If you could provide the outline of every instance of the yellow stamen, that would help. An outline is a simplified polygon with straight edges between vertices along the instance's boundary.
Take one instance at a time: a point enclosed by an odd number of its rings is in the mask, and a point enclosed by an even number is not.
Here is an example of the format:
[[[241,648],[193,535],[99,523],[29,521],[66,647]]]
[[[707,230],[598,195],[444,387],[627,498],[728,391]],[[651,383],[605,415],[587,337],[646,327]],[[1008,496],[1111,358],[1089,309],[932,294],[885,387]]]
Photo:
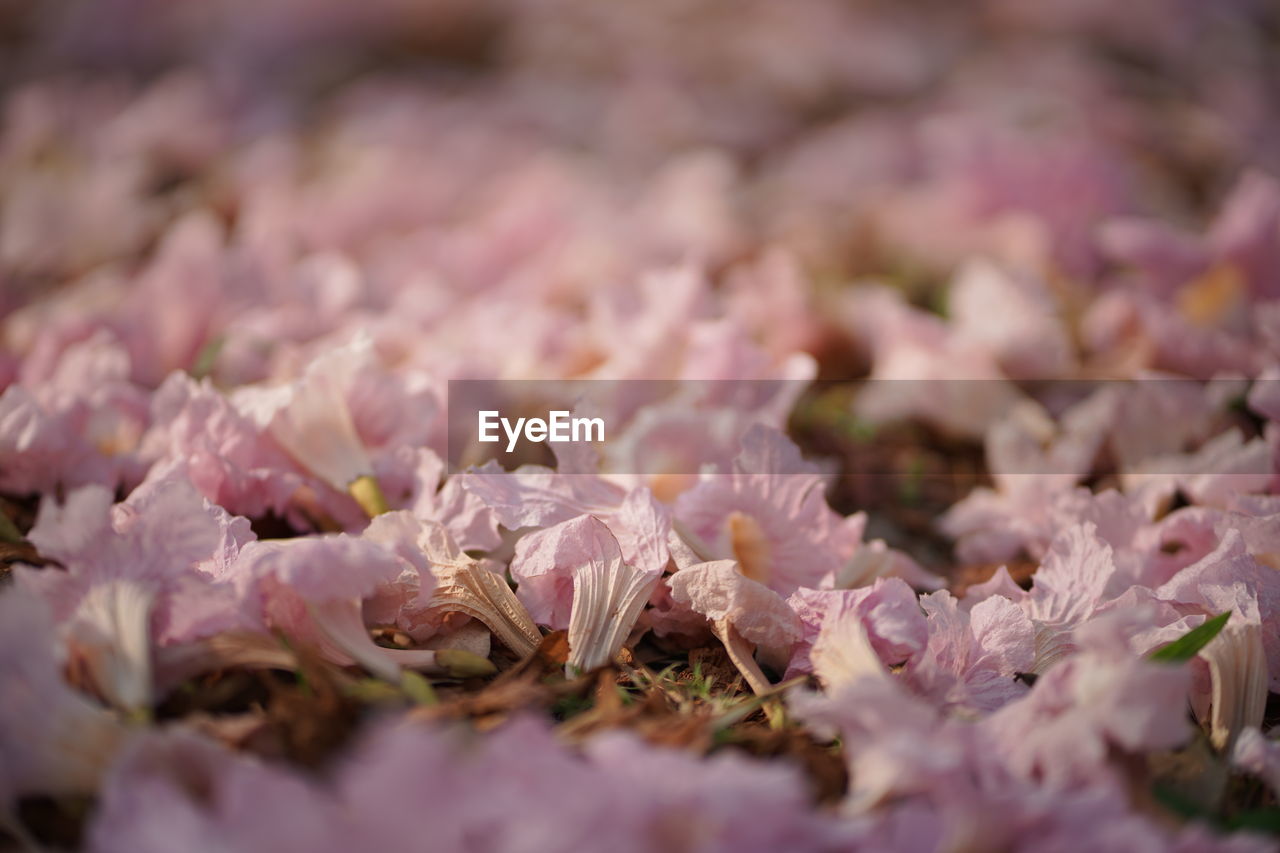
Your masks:
[[[352,481],[348,488],[349,493],[371,519],[390,510],[385,497],[374,475],[363,475]]]
[[[753,518],[735,510],[728,515],[727,524],[731,549],[744,576],[763,584],[768,584],[772,574],[771,554],[769,544],[759,523]]]
[[[1245,282],[1239,270],[1231,264],[1220,264],[1182,287],[1177,294],[1177,303],[1180,313],[1193,324],[1203,327],[1219,327],[1238,308],[1242,306],[1245,295]]]

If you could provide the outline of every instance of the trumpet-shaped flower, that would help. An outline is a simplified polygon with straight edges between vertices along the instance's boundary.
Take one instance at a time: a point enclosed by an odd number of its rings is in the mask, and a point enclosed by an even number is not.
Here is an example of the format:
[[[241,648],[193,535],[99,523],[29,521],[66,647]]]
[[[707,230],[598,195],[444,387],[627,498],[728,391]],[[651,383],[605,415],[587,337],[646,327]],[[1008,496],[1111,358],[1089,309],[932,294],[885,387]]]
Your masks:
[[[1035,629],[1031,620],[1018,605],[1001,596],[994,596],[979,603],[966,613],[949,593],[942,591],[923,597],[920,602],[928,618],[929,642],[925,649],[909,661],[904,674],[906,681],[919,692],[938,702],[946,709],[988,712],[1004,705],[1022,695],[1026,688],[1014,678],[1017,674],[1030,671],[1035,659]]]
[[[831,581],[859,548],[865,519],[859,515],[843,518],[830,509],[825,500],[823,478],[816,467],[801,460],[798,448],[779,432],[757,424],[743,434],[742,449],[729,473],[704,473],[697,485],[678,496],[674,513],[681,534],[704,560],[736,560],[745,576],[785,596],[800,587],[816,588]]]
[[[669,560],[668,536],[671,529],[668,513],[652,497],[648,490],[641,488],[626,494],[617,505],[600,514],[578,515],[526,535],[517,542],[511,565],[512,576],[519,585],[516,593],[537,622],[558,629],[567,628],[575,599],[576,581],[571,569],[575,565],[585,563],[589,558],[588,540],[594,542],[595,536],[586,537],[581,527],[589,516],[602,525],[616,542],[627,565],[655,577],[665,569]],[[581,475],[571,475],[564,479],[579,479]]]
[[[358,503],[372,516],[388,509],[374,475],[374,465],[358,432],[347,394],[355,373],[372,354],[372,339],[362,335],[347,346],[326,351],[307,365],[301,377],[291,384],[269,388],[242,388],[232,397],[238,408],[264,429],[303,467],[340,492],[350,491]]]
[[[929,634],[928,626],[915,594],[904,581],[894,578],[879,579],[871,586],[853,590],[799,589],[787,599],[787,604],[801,620],[801,635],[795,646],[787,672],[788,678],[811,670],[810,651],[818,638],[827,627],[849,619],[863,622],[870,645],[886,666],[896,666],[906,662],[925,648]]]
[[[262,614],[268,625],[282,630],[295,641],[313,646],[330,660],[343,666],[358,663],[379,677],[398,682],[402,666],[451,675],[486,674],[493,671],[488,661],[458,652],[445,653],[432,650],[391,649],[378,646],[369,633],[363,617],[363,601],[374,597],[382,586],[396,583],[411,563],[373,541],[341,534],[253,543],[245,547],[228,573],[247,601]]]
[[[91,682],[111,702],[132,711],[148,707],[153,692],[152,646],[181,643],[246,624],[234,588],[218,576],[252,535],[246,519],[231,516],[202,497],[184,478],[172,476],[141,485],[125,502],[113,507],[110,492],[93,485],[73,492],[63,506],[47,500],[29,536],[44,557],[58,561],[65,569],[20,570],[18,582],[45,597],[66,631],[73,658],[86,668]]]
[[[783,598],[766,586],[744,575],[739,564],[731,560],[719,560],[681,568],[668,581],[673,599],[707,618],[736,666],[755,692],[763,693],[772,686],[755,661],[755,651],[780,670],[790,655],[793,644],[801,637],[801,622]]]
[[[1155,591],[1155,596],[1187,612],[1211,616],[1226,611],[1232,611],[1237,624],[1256,622],[1261,625],[1261,638],[1268,674],[1268,689],[1275,690],[1280,684],[1280,572],[1260,563],[1248,551],[1242,534],[1236,530],[1228,530],[1215,550],[1194,564],[1182,570]]]
[[[569,656],[567,666],[569,670],[590,671],[611,661],[621,648],[634,626],[660,575],[658,570],[646,570],[627,564],[616,539],[605,524],[592,516],[583,516],[550,529],[555,540],[549,544],[552,562],[548,574],[566,578],[572,586],[572,608],[568,623]]]
[[[1214,746],[1230,754],[1240,733],[1247,728],[1256,728],[1261,725],[1266,710],[1268,673],[1261,638],[1261,625],[1254,621],[1228,625],[1199,653],[1208,663],[1212,687],[1210,733]]]
[[[385,624],[395,624],[416,639],[425,640],[445,629],[456,616],[478,620],[510,649],[522,656],[533,651],[541,637],[536,625],[502,575],[483,567],[461,549],[444,526],[439,523],[419,520],[406,511],[394,511],[374,518],[361,537],[388,547],[407,563],[407,567],[392,585],[382,587],[363,605],[366,617]]]
[[[70,687],[61,677],[66,651],[55,630],[54,620],[46,603],[19,589],[0,590],[0,690],[6,699],[0,704],[0,804],[7,806],[12,797],[31,794],[80,794],[93,792],[117,751],[128,741],[130,731],[113,716]]]
[[[538,466],[523,466],[515,472],[506,472],[492,462],[459,476],[465,489],[490,507],[502,525],[512,531],[530,527],[544,528],[525,537],[534,541],[522,542],[512,565],[513,576],[522,583],[545,572],[545,564],[539,561],[526,565],[525,554],[540,553],[544,547],[536,537],[555,525],[589,514],[603,521],[617,540],[628,563],[646,571],[660,572],[666,568],[669,557],[667,540],[671,522],[668,510],[656,501],[647,488],[627,490],[597,475],[581,473],[565,474]],[[540,610],[551,602],[524,598],[537,619],[553,626],[563,627],[563,618],[544,622],[550,615]]]

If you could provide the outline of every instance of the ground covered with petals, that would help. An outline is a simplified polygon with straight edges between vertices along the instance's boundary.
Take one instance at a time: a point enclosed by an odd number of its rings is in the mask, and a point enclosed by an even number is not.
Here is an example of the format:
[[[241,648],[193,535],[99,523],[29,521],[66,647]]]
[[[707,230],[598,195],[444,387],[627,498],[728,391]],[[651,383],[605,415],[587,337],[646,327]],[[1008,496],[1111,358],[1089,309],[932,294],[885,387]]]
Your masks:
[[[0,850],[219,851],[1269,851],[1280,839],[1280,12],[1262,0],[930,1],[364,0],[0,2]],[[465,379],[543,388],[609,424],[604,440],[480,456],[455,396]]]

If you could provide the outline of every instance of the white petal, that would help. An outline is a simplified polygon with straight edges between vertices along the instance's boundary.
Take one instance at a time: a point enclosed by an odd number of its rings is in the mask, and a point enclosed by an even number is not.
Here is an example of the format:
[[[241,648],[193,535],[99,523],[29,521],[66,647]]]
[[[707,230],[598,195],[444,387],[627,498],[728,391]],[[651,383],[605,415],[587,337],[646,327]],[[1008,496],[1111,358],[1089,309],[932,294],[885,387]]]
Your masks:
[[[574,573],[574,596],[568,631],[569,655],[566,670],[586,672],[604,665],[612,660],[633,628],[659,577],[658,573],[641,571],[626,564],[618,557],[594,560]]]
[[[93,682],[110,703],[124,710],[135,711],[149,707],[152,696],[152,674],[150,640],[150,618],[154,594],[136,581],[116,580],[93,585],[83,598],[69,624],[69,643],[76,658],[86,666]]]
[[[1239,733],[1246,727],[1258,727],[1262,724],[1267,698],[1268,672],[1260,625],[1256,623],[1228,625],[1200,654],[1208,661],[1212,682],[1211,738],[1215,747],[1230,749]]]
[[[387,651],[375,643],[363,621],[361,601],[357,599],[332,600],[321,603],[307,603],[308,611],[330,648],[321,650],[330,652],[337,650],[353,659],[371,673],[392,682],[398,681],[400,674],[400,666]]]
[[[372,473],[372,466],[356,430],[346,397],[347,386],[356,367],[371,356],[371,343],[367,336],[360,336],[349,345],[325,352],[308,365],[302,376],[286,387],[269,389],[244,389],[236,395],[237,407],[261,424],[269,426],[272,436],[297,462],[337,489],[344,490],[356,479]]]
[[[824,629],[816,641],[810,656],[815,674],[829,691],[858,680],[865,676],[888,677],[888,673],[872,647],[861,619],[854,616],[849,616]]]
[[[522,657],[531,654],[541,640],[541,634],[524,606],[502,577],[479,566],[465,557],[469,562],[450,565],[433,564],[437,585],[426,612],[438,611],[463,613],[483,623],[511,651]]]

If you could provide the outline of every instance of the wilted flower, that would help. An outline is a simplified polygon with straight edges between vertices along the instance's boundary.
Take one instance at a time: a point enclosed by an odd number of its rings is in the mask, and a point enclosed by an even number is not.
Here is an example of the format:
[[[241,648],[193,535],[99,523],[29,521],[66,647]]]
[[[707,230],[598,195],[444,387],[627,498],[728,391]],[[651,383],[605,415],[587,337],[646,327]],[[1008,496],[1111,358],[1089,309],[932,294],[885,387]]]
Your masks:
[[[7,700],[0,705],[0,800],[7,806],[10,800],[21,795],[39,793],[88,793],[95,790],[104,771],[131,734],[128,729],[111,714],[68,686],[60,673],[67,653],[55,632],[55,624],[45,603],[21,590],[9,589],[0,593],[0,686]]]
[[[18,582],[44,596],[63,626],[75,670],[82,670],[89,683],[110,702],[129,711],[147,710],[153,698],[152,650],[155,646],[177,644],[249,624],[253,617],[240,611],[237,594],[219,575],[253,535],[246,520],[231,516],[199,495],[184,478],[171,476],[142,485],[124,502],[113,507],[110,492],[92,485],[73,492],[63,506],[47,500],[29,537],[44,556],[59,561],[67,570],[29,569],[18,571]]]
[[[236,405],[263,429],[267,429],[281,446],[305,468],[339,491],[349,493],[371,517],[387,511],[388,507],[374,474],[373,465],[357,431],[347,399],[347,388],[363,360],[369,358],[372,351],[372,339],[362,335],[346,346],[328,351],[309,364],[301,377],[291,384],[273,388],[243,389],[235,396]]]

